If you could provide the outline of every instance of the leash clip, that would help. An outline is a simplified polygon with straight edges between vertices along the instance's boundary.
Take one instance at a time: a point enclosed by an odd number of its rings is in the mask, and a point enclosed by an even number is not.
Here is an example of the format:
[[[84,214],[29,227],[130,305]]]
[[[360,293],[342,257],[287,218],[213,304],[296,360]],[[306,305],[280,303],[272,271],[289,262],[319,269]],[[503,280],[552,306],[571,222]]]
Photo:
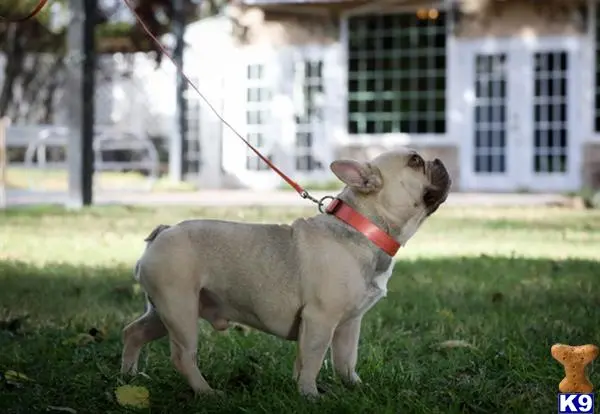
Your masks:
[[[317,204],[318,208],[318,209],[321,213],[325,213],[326,212],[325,207],[326,209],[325,202],[327,200],[334,200],[335,197],[329,195],[325,196],[320,199],[317,199],[309,194],[306,190],[303,190],[300,194],[301,198],[310,200],[311,201]]]
[[[318,208],[321,213],[329,213],[326,209],[325,207],[329,207],[330,203],[327,203],[327,206],[324,206],[324,204],[326,200],[331,200],[332,202],[335,198],[335,197],[328,195],[321,198],[318,203]]]

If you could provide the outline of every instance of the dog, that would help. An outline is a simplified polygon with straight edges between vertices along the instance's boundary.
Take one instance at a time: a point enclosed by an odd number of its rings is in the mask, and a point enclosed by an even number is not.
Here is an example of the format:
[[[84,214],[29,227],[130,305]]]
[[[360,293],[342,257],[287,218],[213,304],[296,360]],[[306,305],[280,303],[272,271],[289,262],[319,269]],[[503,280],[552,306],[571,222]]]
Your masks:
[[[423,223],[446,199],[451,186],[451,179],[445,165],[438,159],[426,161],[415,150],[403,149],[386,152],[366,163],[345,159],[333,161],[329,168],[346,185],[335,198],[371,226],[369,232],[362,232],[334,214],[324,212],[309,218],[299,218],[290,225],[245,223],[205,219],[184,221],[172,226],[158,225],[146,239],[147,245],[135,268],[135,275],[147,296],[146,313],[123,329],[122,374],[135,374],[141,349],[145,343],[169,335],[171,360],[196,394],[218,392],[209,385],[197,366],[198,333],[197,320],[202,317],[217,330],[226,330],[230,322],[241,324],[299,343],[293,373],[300,394],[310,397],[318,397],[316,381],[327,350],[331,348],[333,366],[337,374],[350,385],[362,382],[356,370],[361,318],[377,301],[386,295],[386,284],[392,273],[394,251],[389,252],[373,241],[373,232],[400,245],[405,245]]]

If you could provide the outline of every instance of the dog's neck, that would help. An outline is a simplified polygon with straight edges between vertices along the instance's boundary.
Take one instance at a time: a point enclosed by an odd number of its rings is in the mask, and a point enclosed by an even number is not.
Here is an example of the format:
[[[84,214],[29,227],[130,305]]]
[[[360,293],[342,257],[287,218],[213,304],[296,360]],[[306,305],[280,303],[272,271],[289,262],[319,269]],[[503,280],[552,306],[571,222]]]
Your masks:
[[[416,232],[424,220],[427,216],[427,211],[424,209],[418,214],[411,216],[400,225],[393,224],[380,213],[371,202],[366,201],[364,197],[362,197],[354,192],[350,188],[346,187],[342,191],[337,197],[358,212],[367,218],[396,240],[400,245],[404,246],[408,241]]]

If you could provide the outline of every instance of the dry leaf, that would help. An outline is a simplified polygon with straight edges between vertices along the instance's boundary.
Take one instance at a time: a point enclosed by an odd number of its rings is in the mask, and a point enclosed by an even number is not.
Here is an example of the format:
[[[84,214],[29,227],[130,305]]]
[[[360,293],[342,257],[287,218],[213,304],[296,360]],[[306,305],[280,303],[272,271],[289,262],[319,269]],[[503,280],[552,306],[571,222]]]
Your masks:
[[[32,382],[33,380],[25,375],[25,374],[20,373],[13,370],[9,370],[5,372],[4,373],[4,377],[7,381],[12,382],[21,382],[28,381]]]
[[[118,403],[122,406],[126,406],[136,408],[148,408],[150,404],[149,397],[149,391],[145,387],[128,385],[124,385],[115,389],[115,395]]]
[[[441,342],[438,346],[441,348],[470,348],[475,349],[475,346],[463,340],[446,340],[448,341]]]
[[[75,414],[78,412],[74,409],[69,407],[53,406],[48,406],[47,409],[47,411],[57,411],[66,412],[71,414]]]
[[[443,317],[450,319],[454,319],[454,315],[452,311],[448,309],[442,309],[438,311],[438,314]]]

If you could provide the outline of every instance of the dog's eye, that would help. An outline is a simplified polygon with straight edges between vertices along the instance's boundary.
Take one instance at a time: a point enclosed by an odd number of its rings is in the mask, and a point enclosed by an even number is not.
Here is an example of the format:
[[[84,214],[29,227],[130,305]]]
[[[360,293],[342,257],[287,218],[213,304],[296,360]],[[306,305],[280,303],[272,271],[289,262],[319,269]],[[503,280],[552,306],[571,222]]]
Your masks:
[[[424,162],[421,156],[417,154],[413,154],[409,160],[409,165],[412,167],[419,168],[423,166],[424,164]]]

